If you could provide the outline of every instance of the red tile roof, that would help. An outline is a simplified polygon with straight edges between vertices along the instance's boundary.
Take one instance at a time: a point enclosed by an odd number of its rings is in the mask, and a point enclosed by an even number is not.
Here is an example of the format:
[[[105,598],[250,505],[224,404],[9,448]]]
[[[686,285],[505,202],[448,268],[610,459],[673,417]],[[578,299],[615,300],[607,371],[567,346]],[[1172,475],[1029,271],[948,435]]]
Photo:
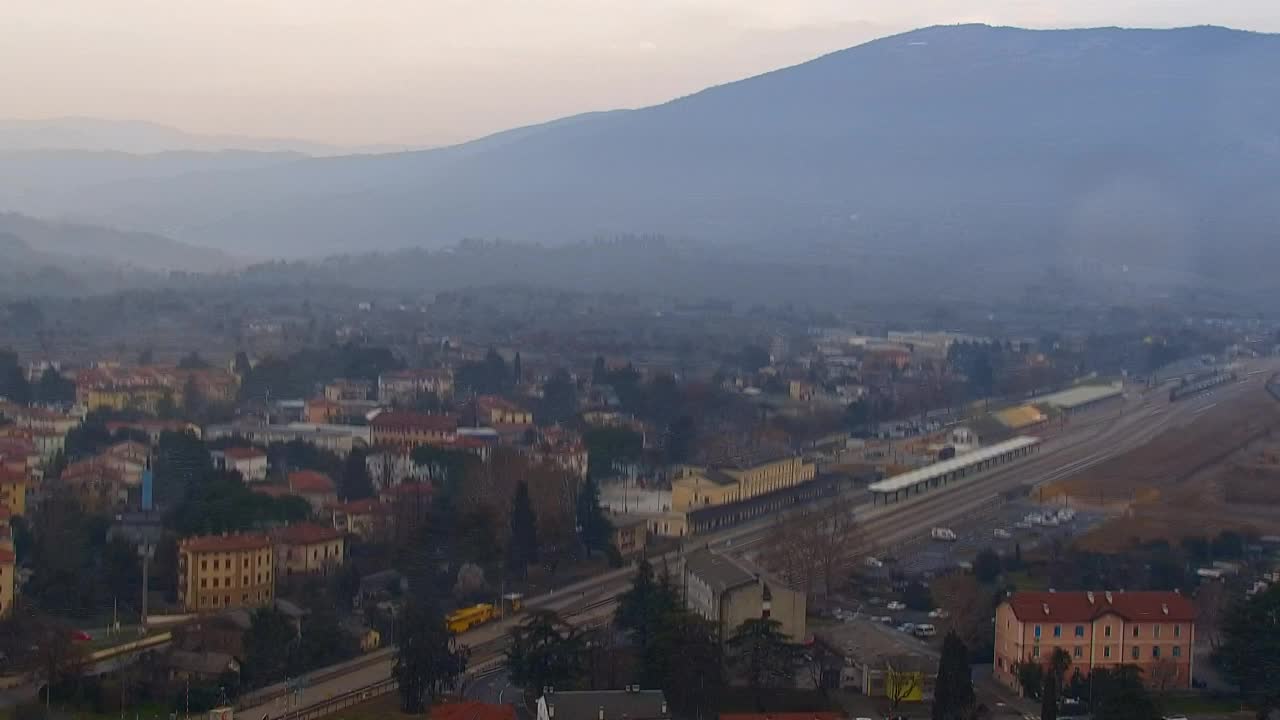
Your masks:
[[[471,701],[442,704],[430,709],[430,720],[515,720],[515,709],[513,705],[501,704],[491,704]]]
[[[270,497],[277,498],[291,496],[292,492],[288,487],[275,484],[253,484],[251,487],[252,492]]]
[[[300,523],[283,528],[275,533],[275,537],[278,542],[291,545],[308,545],[336,540],[342,538],[344,534],[333,528],[311,523]]]
[[[759,714],[743,713],[720,713],[720,720],[842,720],[847,716],[837,712],[813,712],[809,713],[797,712],[784,712],[780,713],[763,713]]]
[[[387,509],[377,499],[370,498],[340,503],[334,503],[325,505],[326,509],[336,512],[340,512],[352,515],[358,515],[373,514],[385,511]]]
[[[27,478],[25,474],[14,471],[0,464],[0,482],[5,484],[12,483],[26,482]]]
[[[190,537],[181,541],[180,549],[198,553],[209,552],[229,552],[246,550],[265,549],[270,548],[270,541],[267,536],[259,534],[233,534],[229,535],[211,535]]]
[[[305,470],[288,473],[288,485],[291,491],[298,493],[323,494],[335,492],[335,483],[326,475],[316,471]]]
[[[385,411],[374,417],[370,424],[375,429],[384,429],[407,428],[420,431],[451,432],[456,431],[458,424],[458,418],[454,415],[425,414],[407,411]]]
[[[9,565],[13,565],[16,561],[16,554],[12,551],[6,548],[0,548],[0,564]]]
[[[242,460],[266,457],[266,453],[260,449],[248,447],[229,447],[219,451],[223,456],[237,461]]]
[[[1180,593],[1147,591],[1134,592],[1114,591],[1090,592],[1016,592],[1006,600],[1017,618],[1022,621],[1065,622],[1088,622],[1107,614],[1114,614],[1130,622],[1193,622],[1197,615],[1195,605]]]

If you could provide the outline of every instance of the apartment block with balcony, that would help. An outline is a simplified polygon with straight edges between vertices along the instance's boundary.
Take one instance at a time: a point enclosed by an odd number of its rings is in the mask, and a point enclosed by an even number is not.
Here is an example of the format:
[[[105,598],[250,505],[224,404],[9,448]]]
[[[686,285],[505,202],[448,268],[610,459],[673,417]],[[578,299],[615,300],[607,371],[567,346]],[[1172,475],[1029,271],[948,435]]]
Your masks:
[[[1104,591],[1096,592],[1018,592],[1007,597],[996,609],[994,677],[1010,688],[1019,689],[1017,667],[1023,663],[1047,664],[1059,647],[1071,657],[1072,668],[1085,676],[1094,669],[1133,665],[1141,669],[1146,683],[1165,689],[1190,689],[1193,674],[1196,608],[1192,602],[1177,592],[1140,592]]]

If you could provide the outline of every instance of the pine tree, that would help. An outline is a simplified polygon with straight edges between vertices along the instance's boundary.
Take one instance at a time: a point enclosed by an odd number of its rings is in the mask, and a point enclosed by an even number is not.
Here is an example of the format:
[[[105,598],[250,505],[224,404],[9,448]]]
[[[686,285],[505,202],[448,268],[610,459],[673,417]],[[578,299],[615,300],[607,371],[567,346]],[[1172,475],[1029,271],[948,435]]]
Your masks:
[[[362,448],[354,448],[349,454],[344,464],[341,487],[343,499],[348,501],[373,497],[375,493],[366,462],[367,452]]]
[[[538,556],[538,547],[536,523],[536,517],[531,504],[527,482],[519,481],[512,507],[510,522],[510,534],[507,552],[509,571],[521,577],[525,575],[530,564],[537,562]]]
[[[780,622],[769,618],[752,618],[743,622],[726,644],[726,649],[731,665],[746,681],[756,698],[757,706],[761,706],[761,693],[762,689],[786,687],[792,684],[802,661],[802,650],[799,646],[790,642],[782,632]]]
[[[522,360],[520,352],[517,351],[514,357],[512,365],[512,372],[514,383],[517,387],[523,380]]]
[[[954,632],[949,632],[944,640],[938,670],[931,720],[968,720],[972,715],[976,701],[972,681],[972,677],[967,648]]]
[[[402,708],[405,713],[418,714],[423,712],[431,701],[438,699],[447,690],[455,686],[465,672],[470,650],[457,644],[454,634],[448,629],[444,615],[430,594],[419,594],[406,604],[396,625],[397,651],[392,673],[398,683]]]
[[[600,506],[599,489],[594,479],[588,478],[582,485],[577,498],[576,513],[581,539],[588,552],[605,550],[609,546],[612,525]]]

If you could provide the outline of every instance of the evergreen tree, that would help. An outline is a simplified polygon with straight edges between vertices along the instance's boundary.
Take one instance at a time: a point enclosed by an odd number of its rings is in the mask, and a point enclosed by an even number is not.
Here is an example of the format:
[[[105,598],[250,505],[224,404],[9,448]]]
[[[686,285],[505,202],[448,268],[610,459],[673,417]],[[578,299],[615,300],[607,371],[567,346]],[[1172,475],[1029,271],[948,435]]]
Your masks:
[[[646,686],[662,688],[673,707],[692,717],[708,717],[713,714],[712,703],[725,682],[722,649],[716,625],[692,613],[682,610],[665,613],[655,633],[649,651],[644,653],[644,682]]]
[[[726,644],[726,651],[731,665],[745,680],[755,696],[757,705],[762,711],[761,691],[767,688],[780,688],[792,685],[802,662],[802,648],[790,642],[782,632],[780,622],[769,618],[753,618],[743,622]]]
[[[1062,648],[1055,648],[1049,664],[1044,674],[1043,687],[1041,694],[1041,720],[1057,720],[1065,674],[1070,665],[1070,658]]]
[[[363,448],[353,448],[345,460],[341,482],[342,498],[348,501],[374,497],[375,492],[366,461],[367,453]]]
[[[972,715],[976,702],[967,648],[954,632],[949,632],[944,640],[938,670],[935,689],[935,697],[932,707],[932,720],[968,720]]]
[[[585,640],[578,630],[565,622],[553,611],[532,611],[521,624],[511,629],[506,657],[512,683],[525,688],[527,692],[537,696],[546,687],[564,687],[578,681],[584,674],[583,660],[585,653]]]
[[[53,368],[46,368],[42,374],[34,392],[35,398],[38,402],[49,404],[62,403],[74,403],[76,390],[74,382],[66,379]]]
[[[508,570],[522,577],[526,574],[529,565],[536,562],[538,558],[538,547],[536,517],[531,504],[527,483],[523,480],[518,483],[511,511],[509,544],[507,550]]]
[[[520,352],[517,351],[514,357],[512,365],[512,373],[514,384],[518,386],[523,380],[523,375],[522,360]]]
[[[397,679],[403,713],[418,714],[424,712],[429,704],[454,687],[465,672],[470,653],[468,648],[458,645],[454,634],[449,630],[443,613],[431,595],[418,593],[406,604],[396,624],[397,652],[391,675]]]
[[[31,400],[31,389],[16,353],[6,350],[0,350],[0,397],[22,406]]]
[[[612,525],[600,506],[599,489],[595,481],[589,477],[580,488],[576,504],[576,517],[582,542],[589,552],[596,551],[603,551],[610,545],[610,537],[613,529]]]
[[[250,629],[245,632],[244,643],[245,660],[244,675],[249,686],[260,687],[283,680],[294,669],[290,651],[296,638],[294,628],[289,618],[275,608],[261,608],[253,612]]]
[[[592,374],[592,384],[602,384],[607,382],[607,368],[605,359],[601,356],[597,356],[593,361]]]
[[[614,620],[615,625],[628,633],[636,646],[642,649],[649,648],[660,627],[663,618],[680,607],[679,598],[665,573],[661,579],[656,578],[651,564],[645,559],[640,560],[631,588],[620,596]]]
[[[1280,707],[1280,584],[1273,584],[1269,589],[1237,604],[1229,610],[1222,627],[1223,642],[1214,658],[1216,663],[1247,697],[1254,698],[1260,707],[1273,708]]]

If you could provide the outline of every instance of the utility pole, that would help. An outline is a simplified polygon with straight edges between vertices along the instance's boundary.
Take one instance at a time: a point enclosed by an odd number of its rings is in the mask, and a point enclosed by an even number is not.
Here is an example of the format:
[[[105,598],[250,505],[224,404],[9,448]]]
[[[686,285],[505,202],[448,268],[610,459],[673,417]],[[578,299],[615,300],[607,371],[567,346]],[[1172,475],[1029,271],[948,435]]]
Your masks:
[[[141,626],[139,634],[145,636],[148,620],[149,569],[149,563],[155,552],[155,545],[145,542],[140,544],[137,551],[142,560],[142,587],[141,610]]]

